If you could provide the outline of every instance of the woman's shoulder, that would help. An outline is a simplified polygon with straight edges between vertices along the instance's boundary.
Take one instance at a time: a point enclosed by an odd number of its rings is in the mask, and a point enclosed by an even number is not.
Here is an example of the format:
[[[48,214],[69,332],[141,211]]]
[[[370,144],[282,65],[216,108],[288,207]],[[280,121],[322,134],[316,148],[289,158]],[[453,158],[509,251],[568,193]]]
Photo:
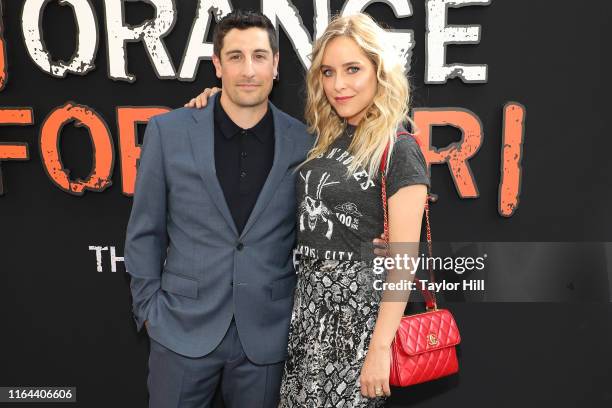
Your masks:
[[[419,147],[421,146],[421,142],[418,136],[411,132],[411,129],[406,127],[403,125],[398,125],[396,132],[396,139],[394,147],[398,144],[402,144],[408,146],[412,146]]]
[[[395,144],[393,146],[392,156],[401,157],[404,159],[411,157],[422,157],[422,144],[418,136],[407,131],[405,127],[401,126],[397,129]]]
[[[392,149],[387,180],[388,184],[387,189],[387,194],[390,197],[402,187],[414,184],[423,184],[430,187],[430,179],[427,164],[417,136],[407,132],[402,127],[402,131],[398,131],[397,137]]]

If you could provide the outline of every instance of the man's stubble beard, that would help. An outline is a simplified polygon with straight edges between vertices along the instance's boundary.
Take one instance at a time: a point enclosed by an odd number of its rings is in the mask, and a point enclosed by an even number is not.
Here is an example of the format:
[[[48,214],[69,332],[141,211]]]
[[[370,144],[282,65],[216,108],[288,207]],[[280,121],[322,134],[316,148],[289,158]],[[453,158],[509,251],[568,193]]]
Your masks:
[[[235,92],[228,92],[227,94],[229,98],[233,104],[239,107],[244,108],[256,107],[264,103],[266,103],[273,87],[270,87],[264,91],[264,90],[256,95],[251,95],[251,97],[243,97],[237,89]]]

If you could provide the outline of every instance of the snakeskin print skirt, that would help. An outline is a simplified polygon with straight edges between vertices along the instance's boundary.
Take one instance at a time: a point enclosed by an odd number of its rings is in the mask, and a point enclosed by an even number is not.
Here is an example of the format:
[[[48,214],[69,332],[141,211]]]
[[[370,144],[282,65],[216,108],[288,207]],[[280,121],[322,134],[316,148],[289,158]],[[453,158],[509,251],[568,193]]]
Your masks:
[[[281,388],[280,408],[319,408],[326,407],[343,408],[384,407],[385,397],[372,398],[361,396],[359,378],[376,321],[380,302],[380,292],[372,290],[375,276],[365,263],[358,261],[341,261],[321,260],[302,256],[298,265],[298,277],[289,335],[288,352]]]

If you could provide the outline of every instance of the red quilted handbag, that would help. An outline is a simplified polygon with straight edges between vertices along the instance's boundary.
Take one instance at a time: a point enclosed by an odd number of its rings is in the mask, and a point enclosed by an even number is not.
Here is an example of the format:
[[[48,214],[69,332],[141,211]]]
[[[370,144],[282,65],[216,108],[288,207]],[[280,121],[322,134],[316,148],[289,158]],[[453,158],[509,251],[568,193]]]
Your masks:
[[[450,311],[437,308],[435,294],[423,287],[417,278],[413,279],[423,294],[426,305],[426,312],[402,317],[391,347],[391,356],[390,385],[403,387],[432,380],[456,373],[458,369],[458,362],[456,354],[456,346],[460,341],[460,335],[455,321]],[[385,171],[388,145],[383,155],[380,168],[382,173],[382,199],[384,215],[384,238],[388,242],[388,221]],[[425,204],[426,233],[428,248],[428,255],[432,257],[431,230],[429,220],[429,194]],[[434,283],[434,276],[432,267],[429,262],[429,281]],[[398,136],[403,135],[412,135],[402,131]]]

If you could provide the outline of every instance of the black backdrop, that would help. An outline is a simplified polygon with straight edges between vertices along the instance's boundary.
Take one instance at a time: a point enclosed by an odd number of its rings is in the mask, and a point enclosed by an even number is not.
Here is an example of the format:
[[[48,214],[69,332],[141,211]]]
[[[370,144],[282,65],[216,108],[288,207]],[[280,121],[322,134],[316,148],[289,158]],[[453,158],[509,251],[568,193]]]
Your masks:
[[[114,246],[120,257],[132,199],[123,194],[117,157],[111,188],[78,196],[65,193],[53,184],[44,171],[38,148],[39,127],[50,111],[70,100],[93,108],[105,120],[118,147],[115,106],[180,106],[204,87],[216,83],[211,62],[201,61],[195,82],[158,79],[140,42],[126,45],[130,71],[138,78],[133,84],[108,79],[103,2],[94,1],[100,39],[94,70],[84,76],[51,77],[36,67],[26,52],[20,26],[23,1],[2,1],[8,81],[0,94],[1,107],[32,107],[34,123],[30,126],[0,126],[0,142],[28,142],[30,160],[1,162],[5,194],[0,197],[0,386],[77,386],[78,407],[146,406],[146,363],[149,342],[145,334],[136,334],[130,314],[129,280],[121,261],[113,274],[108,251],[102,253],[103,272],[97,272],[95,254],[88,246]],[[488,64],[487,84],[466,84],[455,78],[438,86],[424,84],[425,0],[412,0],[413,17],[397,19],[388,5],[374,2],[365,10],[390,27],[415,30],[411,73],[415,107],[459,107],[472,110],[483,122],[484,142],[470,163],[481,196],[466,200],[459,197],[446,166],[432,165],[434,191],[440,196],[432,211],[433,238],[440,241],[612,241],[611,142],[603,127],[608,113],[610,88],[605,69],[611,65],[605,25],[610,21],[612,6],[604,2],[495,0],[488,6],[473,6],[449,10],[449,24],[480,24],[482,29],[480,45],[448,46],[447,61]],[[589,302],[458,303],[451,305],[462,331],[461,374],[444,380],[394,392],[389,406],[504,406],[609,407],[612,403],[612,351],[612,307],[609,296]],[[507,101],[519,101],[527,110],[519,207],[512,217],[501,217],[497,210],[503,106]],[[301,118],[303,68],[281,28],[280,82],[275,86],[271,101],[292,115]],[[42,25],[46,45],[56,59],[69,60],[77,43],[72,10],[52,0],[45,9]],[[62,161],[71,171],[71,178],[86,177],[92,165],[92,148],[85,128],[65,126],[61,137]],[[176,67],[180,63],[196,9],[196,1],[177,1],[178,21],[165,41]],[[134,25],[153,17],[153,9],[144,2],[126,2],[127,21]],[[435,127],[433,144],[442,147],[459,139],[460,134],[451,128]],[[313,1],[293,1],[305,25],[312,34]],[[258,1],[232,1],[233,8],[261,9]],[[331,0],[331,11],[338,11],[344,2]],[[586,267],[582,272],[587,280],[593,272]]]

